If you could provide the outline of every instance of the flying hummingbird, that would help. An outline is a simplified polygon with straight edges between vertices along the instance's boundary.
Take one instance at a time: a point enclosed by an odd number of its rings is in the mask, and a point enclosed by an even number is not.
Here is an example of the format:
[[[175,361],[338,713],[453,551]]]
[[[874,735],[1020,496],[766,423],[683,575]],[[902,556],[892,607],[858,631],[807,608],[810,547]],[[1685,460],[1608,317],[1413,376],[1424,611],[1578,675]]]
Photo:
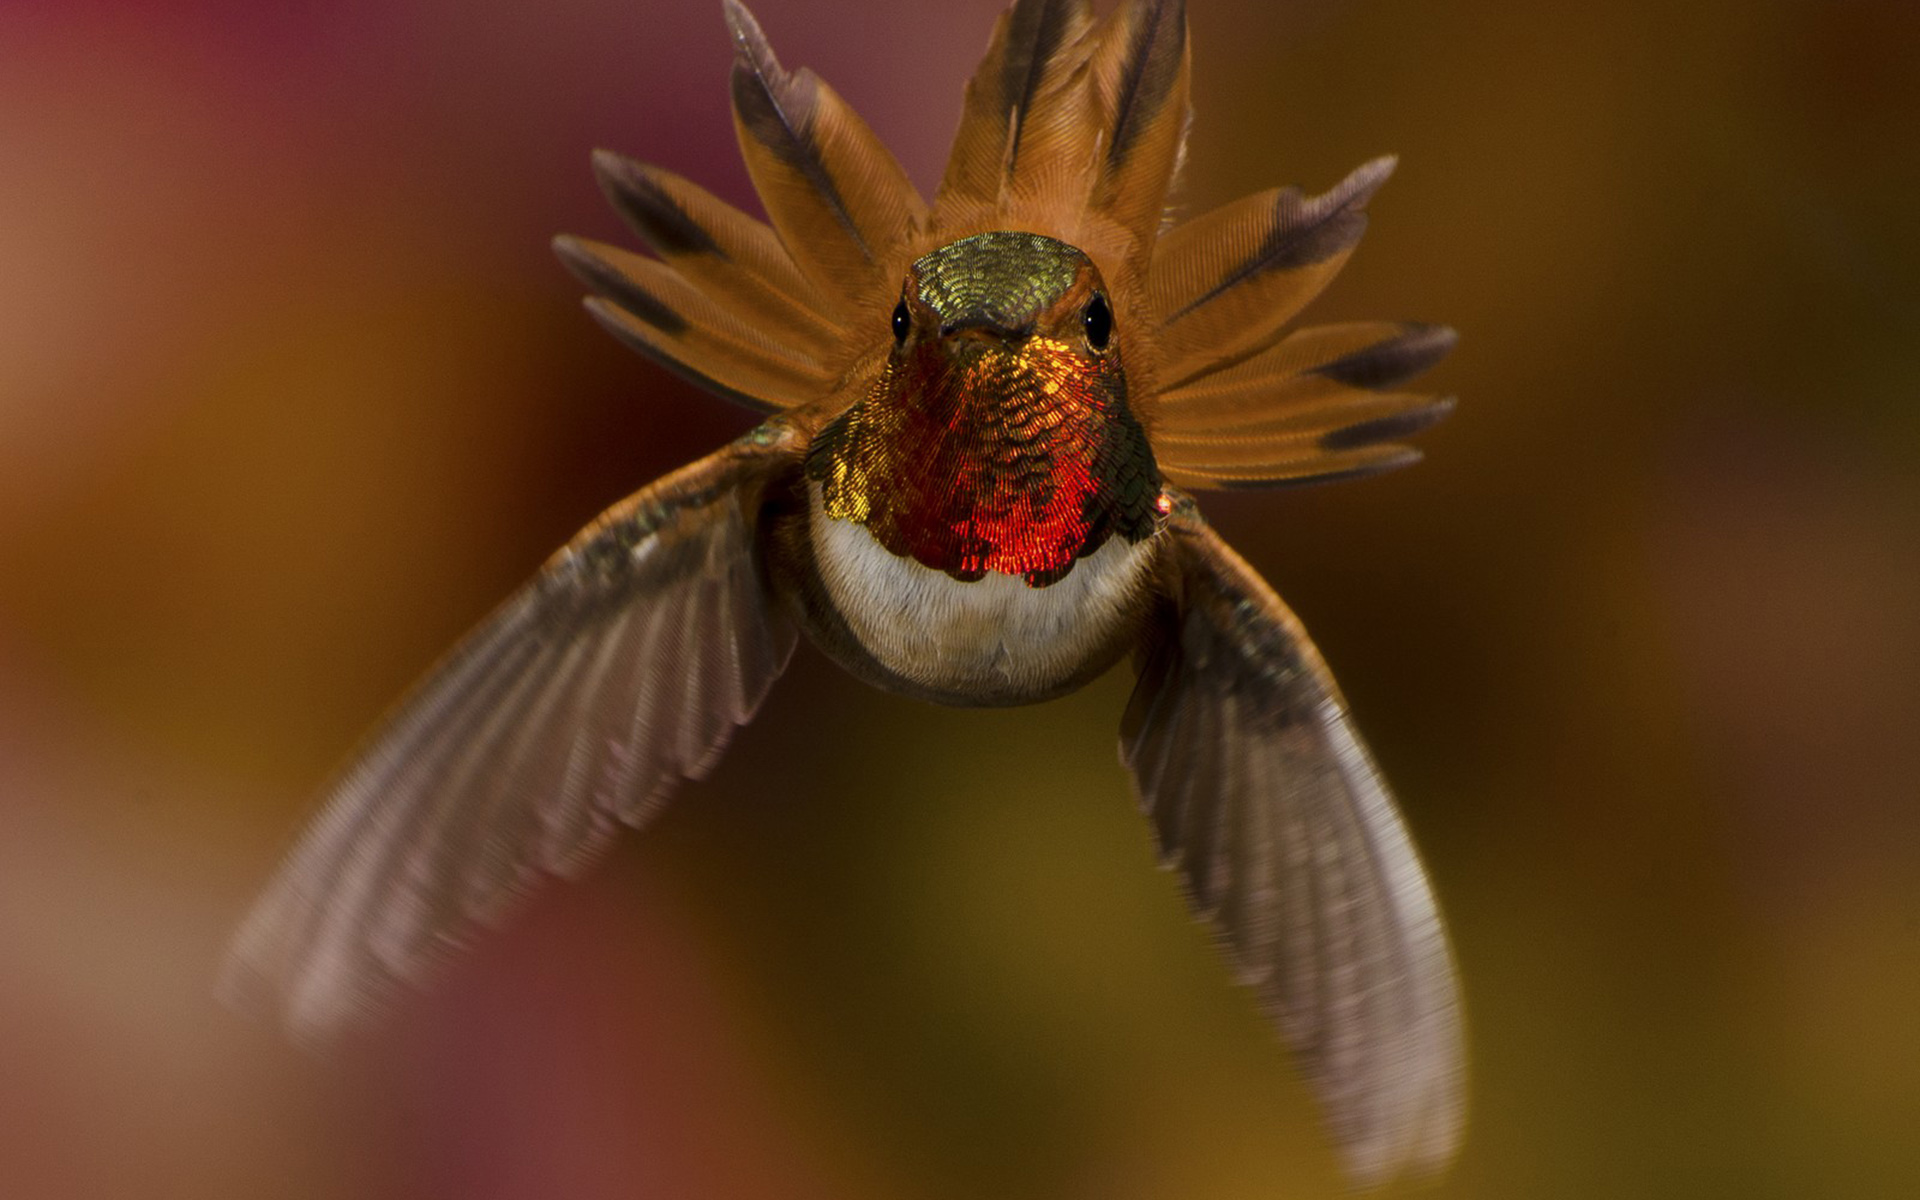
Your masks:
[[[949,165],[929,205],[860,118],[812,72],[783,70],[745,7],[723,0],[735,48],[730,90],[739,145],[771,225],[754,220],[672,173],[601,151],[593,160],[601,185],[653,255],[561,237],[556,252],[594,292],[585,305],[615,336],[675,372],[766,415],[746,436],[621,501],[582,531],[421,681],[348,765],[235,941],[225,977],[232,995],[274,1009],[299,1037],[321,1036],[368,1010],[489,922],[545,875],[576,876],[623,825],[642,826],[683,778],[701,778],[762,701],[802,635],[849,672],[889,691],[953,706],[1020,705],[1068,694],[1130,655],[1138,680],[1123,720],[1120,748],[1165,863],[1299,1057],[1354,1175],[1367,1183],[1444,1165],[1463,1126],[1463,1045],[1455,973],[1433,896],[1400,817],[1321,657],[1275,592],[1202,519],[1191,490],[1274,486],[1369,474],[1415,460],[1398,441],[1447,414],[1451,401],[1399,389],[1454,345],[1446,327],[1377,321],[1295,328],[1294,319],[1352,252],[1393,159],[1370,161],[1322,196],[1279,187],[1168,226],[1164,213],[1189,122],[1189,52],[1182,0],[1127,0],[1098,20],[1087,0],[1019,0],[1000,19],[970,84]]]

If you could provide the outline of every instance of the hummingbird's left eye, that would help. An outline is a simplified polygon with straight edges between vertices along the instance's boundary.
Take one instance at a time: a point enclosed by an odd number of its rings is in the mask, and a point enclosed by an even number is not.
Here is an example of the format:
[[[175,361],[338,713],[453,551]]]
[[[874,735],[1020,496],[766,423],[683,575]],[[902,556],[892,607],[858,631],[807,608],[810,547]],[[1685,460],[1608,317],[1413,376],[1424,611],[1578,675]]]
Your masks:
[[[897,343],[904,343],[911,329],[911,316],[904,297],[894,309],[891,320],[893,333]]]
[[[1103,351],[1109,346],[1112,330],[1112,313],[1104,296],[1096,291],[1083,312],[1083,324],[1089,346],[1096,351]]]

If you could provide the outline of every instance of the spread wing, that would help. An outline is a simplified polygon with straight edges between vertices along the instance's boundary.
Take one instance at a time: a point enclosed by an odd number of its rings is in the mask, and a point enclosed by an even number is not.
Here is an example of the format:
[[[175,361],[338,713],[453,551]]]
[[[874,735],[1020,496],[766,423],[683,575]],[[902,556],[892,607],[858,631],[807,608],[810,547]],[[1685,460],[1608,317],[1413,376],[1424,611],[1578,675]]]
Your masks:
[[[797,463],[805,439],[778,421],[656,483],[603,514],[475,630],[407,696],[325,792],[323,806],[249,916],[229,953],[222,987],[237,1003],[276,1010],[297,1037],[319,1038],[362,1014],[458,946],[475,924],[494,921],[544,874],[575,875],[606,846],[618,824],[642,825],[679,782],[708,772],[736,727],[748,721],[792,653],[796,633],[770,603],[754,543],[754,514],[767,481]]]
[[[1167,863],[1179,867],[1195,914],[1210,922],[1237,970],[1281,1029],[1318,1094],[1353,1176],[1368,1183],[1443,1166],[1458,1145],[1465,1114],[1462,1027],[1454,969],[1431,889],[1384,782],[1350,721],[1342,697],[1296,618],[1253,570],[1211,532],[1184,498],[1171,523],[1167,588],[1175,598],[1149,649],[1123,727],[1122,751]]]

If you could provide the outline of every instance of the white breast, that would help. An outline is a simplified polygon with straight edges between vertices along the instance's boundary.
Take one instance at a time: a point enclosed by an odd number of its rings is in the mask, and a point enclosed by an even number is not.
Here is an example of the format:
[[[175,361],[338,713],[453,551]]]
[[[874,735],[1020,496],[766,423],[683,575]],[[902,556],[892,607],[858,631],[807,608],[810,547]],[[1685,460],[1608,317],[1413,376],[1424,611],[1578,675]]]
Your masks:
[[[1110,644],[1116,625],[1131,613],[1147,580],[1151,540],[1133,544],[1114,536],[1055,583],[1036,589],[1017,577],[993,572],[978,581],[964,582],[885,549],[862,525],[825,516],[817,483],[811,495],[811,532],[820,577],[848,627],[870,655],[888,669],[928,688],[946,691],[1044,694],[1071,677]]]

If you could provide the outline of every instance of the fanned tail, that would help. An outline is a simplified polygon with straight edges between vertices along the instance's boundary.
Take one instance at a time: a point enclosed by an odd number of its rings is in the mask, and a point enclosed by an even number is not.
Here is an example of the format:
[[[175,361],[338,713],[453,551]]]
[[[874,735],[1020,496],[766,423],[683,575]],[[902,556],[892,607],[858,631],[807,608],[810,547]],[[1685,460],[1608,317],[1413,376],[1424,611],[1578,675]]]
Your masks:
[[[683,377],[759,411],[797,407],[832,395],[872,345],[867,333],[882,324],[927,217],[926,207],[893,156],[835,92],[811,72],[782,69],[753,16],[736,0],[724,0],[725,17],[736,48],[731,87],[736,130],[751,177],[771,225],[747,216],[673,173],[602,150],[594,156],[595,170],[611,202],[658,258],[643,257],[605,244],[567,237],[555,240],[556,253],[593,292],[586,307],[616,337]]]
[[[1102,266],[1118,323],[1131,329],[1128,371],[1140,383],[1133,400],[1165,477],[1185,487],[1244,487],[1318,480],[1383,470],[1419,457],[1399,440],[1442,418],[1452,402],[1399,387],[1448,353],[1455,336],[1441,327],[1372,323],[1292,330],[1293,321],[1341,269],[1366,228],[1368,203],[1396,165],[1390,156],[1369,161],[1321,196],[1276,187],[1162,230],[1190,116],[1190,61],[1185,0],[1127,0],[1097,21],[1088,0],[1017,0],[996,24],[986,55],[968,84],[961,123],[931,211],[866,124],[812,71],[783,69],[755,20],[737,0],[722,0],[736,51],[731,92],[740,146],[772,227],[750,218],[674,174],[600,151],[594,166],[609,197],[657,258],[579,239],[557,239],[559,255],[595,293],[587,307],[617,337],[681,375],[763,412],[854,394],[885,343],[879,336],[911,257],[961,237],[1003,228],[1030,231],[1076,244]]]
[[[565,236],[554,239],[556,254],[596,294],[586,302],[590,313],[621,341],[694,382],[763,412],[786,407],[823,393],[836,377],[817,352],[806,349],[795,328],[784,329],[742,315],[740,308],[716,300],[671,266],[606,244]]]
[[[794,263],[774,231],[674,173],[603,150],[593,155],[594,170],[610,202],[653,252],[711,300],[758,324],[770,338],[801,349],[836,329],[828,314],[834,307]]]

